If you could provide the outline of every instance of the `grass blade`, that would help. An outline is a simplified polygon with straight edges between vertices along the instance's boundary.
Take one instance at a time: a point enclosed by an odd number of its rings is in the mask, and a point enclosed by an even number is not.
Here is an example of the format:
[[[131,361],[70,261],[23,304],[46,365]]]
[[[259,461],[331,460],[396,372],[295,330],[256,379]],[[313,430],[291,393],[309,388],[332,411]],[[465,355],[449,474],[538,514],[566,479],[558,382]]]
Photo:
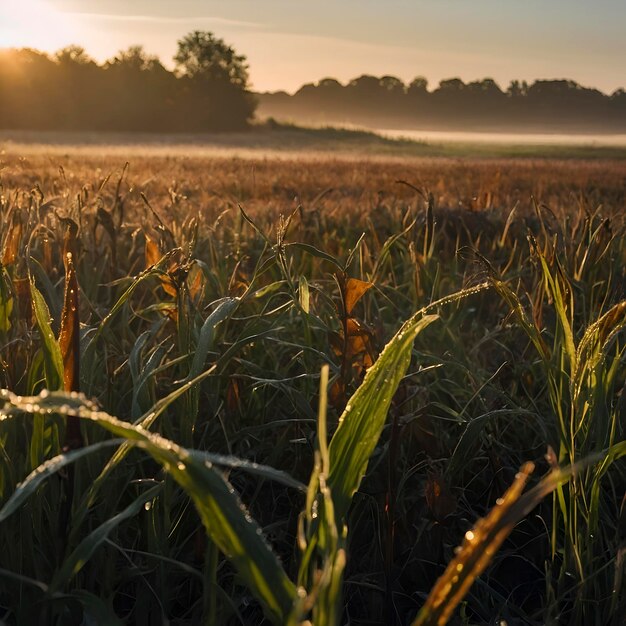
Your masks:
[[[2,409],[4,416],[13,415],[17,412],[34,413],[57,413],[76,416],[93,421],[112,433],[143,449],[162,465],[191,498],[199,513],[208,535],[233,564],[244,581],[264,607],[266,613],[276,624],[285,623],[296,597],[295,585],[290,581],[277,557],[263,536],[262,530],[247,512],[232,487],[221,473],[209,461],[197,458],[189,451],[166,439],[147,431],[143,428],[120,420],[100,410],[83,396],[78,394],[45,393],[34,397],[21,397],[2,389],[0,396],[7,406]]]
[[[44,481],[49,477],[63,468],[79,459],[103,448],[120,444],[121,439],[114,439],[94,444],[58,455],[53,458],[46,461],[28,475],[26,479],[22,482],[0,510],[0,523],[2,522],[19,509],[29,497],[33,495]]]
[[[57,390],[62,388],[64,377],[63,359],[60,348],[53,333],[50,323],[50,313],[44,298],[35,285],[31,277],[30,287],[32,302],[32,307],[34,312],[37,325],[42,339],[42,348],[44,359],[44,364],[46,383],[46,388],[50,390]]]
[[[50,586],[51,591],[61,591],[87,562],[98,548],[103,544],[113,530],[122,522],[138,515],[148,501],[153,500],[161,489],[161,485],[156,485],[139,496],[121,512],[108,519],[102,524],[86,536],[72,552],[55,574]]]
[[[488,285],[482,284],[444,298],[419,311],[406,321],[384,349],[375,363],[367,372],[361,385],[348,402],[339,421],[339,425],[329,445],[330,467],[328,482],[333,498],[337,520],[345,519],[353,495],[357,490],[364,475],[371,455],[379,439],[392,398],[410,363],[412,347],[415,339],[421,331],[438,318],[437,314],[428,316],[427,311],[485,289]]]
[[[466,532],[463,543],[454,559],[450,563],[431,591],[426,603],[411,626],[442,626],[447,623],[456,607],[466,594],[473,583],[489,564],[496,552],[518,522],[537,506],[542,499],[567,481],[585,466],[599,458],[595,456],[567,468],[554,470],[543,479],[532,489],[521,495],[528,478],[534,469],[534,463],[526,463],[517,475],[514,482],[485,518],[479,519],[471,531]]]

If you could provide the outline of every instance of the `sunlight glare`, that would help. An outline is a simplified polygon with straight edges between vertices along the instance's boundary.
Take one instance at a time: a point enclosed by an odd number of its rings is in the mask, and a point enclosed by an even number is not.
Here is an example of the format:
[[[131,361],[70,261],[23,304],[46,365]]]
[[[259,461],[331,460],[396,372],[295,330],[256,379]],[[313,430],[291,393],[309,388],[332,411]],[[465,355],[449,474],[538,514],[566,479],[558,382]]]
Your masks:
[[[31,47],[48,52],[52,52],[71,43],[73,31],[71,18],[55,9],[45,0],[0,0],[0,48],[23,47]]]

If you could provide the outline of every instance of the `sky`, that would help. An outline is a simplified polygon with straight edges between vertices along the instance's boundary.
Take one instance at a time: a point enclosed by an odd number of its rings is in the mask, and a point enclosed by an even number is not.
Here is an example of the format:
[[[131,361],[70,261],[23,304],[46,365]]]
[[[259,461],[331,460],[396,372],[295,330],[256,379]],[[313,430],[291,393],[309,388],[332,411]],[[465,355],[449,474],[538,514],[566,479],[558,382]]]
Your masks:
[[[210,30],[247,57],[252,87],[257,91],[296,90],[304,83],[330,76],[344,82],[361,74],[394,75],[408,82],[417,75],[425,76],[433,89],[442,78],[459,77],[465,81],[492,77],[505,88],[511,79],[568,78],[609,93],[626,84],[626,0],[315,0],[45,0],[0,0],[0,47],[32,47],[50,52],[70,44],[80,44],[99,62],[132,45],[141,44],[171,69],[177,41],[191,30]]]

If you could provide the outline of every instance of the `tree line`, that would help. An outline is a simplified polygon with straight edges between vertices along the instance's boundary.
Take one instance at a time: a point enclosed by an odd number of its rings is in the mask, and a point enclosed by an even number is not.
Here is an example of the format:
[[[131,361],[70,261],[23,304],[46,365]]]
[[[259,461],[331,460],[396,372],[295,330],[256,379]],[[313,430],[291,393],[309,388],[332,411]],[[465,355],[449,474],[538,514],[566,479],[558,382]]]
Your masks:
[[[584,87],[571,80],[538,80],[532,83],[515,80],[504,90],[491,78],[466,83],[458,78],[442,80],[435,89],[429,90],[427,79],[420,76],[407,84],[396,77],[363,75],[344,84],[331,77],[304,85],[293,96],[285,92],[259,94],[259,111],[265,115],[285,119],[332,123],[347,122],[377,127],[416,128],[441,127],[468,130],[510,128],[531,129],[626,130],[626,90],[620,89],[608,95],[596,89]]]
[[[256,100],[249,90],[246,59],[223,41],[208,32],[196,31],[179,40],[174,71],[167,70],[157,57],[147,54],[141,46],[131,46],[103,64],[96,63],[82,47],[70,46],[50,55],[31,49],[0,49],[0,129],[143,131],[149,132],[164,131],[177,132],[235,130],[246,128],[254,115]]]
[[[444,79],[431,91],[425,77],[417,77],[408,84],[396,77],[363,75],[344,84],[332,78],[303,85],[293,96],[285,92],[251,94],[246,58],[210,32],[194,31],[179,41],[173,70],[167,69],[156,56],[148,55],[141,46],[132,46],[102,64],[96,63],[81,46],[69,46],[52,55],[31,49],[0,50],[0,128],[7,129],[141,131],[152,132],[195,132],[246,129],[256,115],[298,122],[349,123],[384,128],[444,128],[470,130],[517,128],[521,130],[545,129],[554,130],[626,131],[626,91],[619,89],[609,95],[569,80],[512,81],[505,91],[491,78],[466,83],[458,78]]]

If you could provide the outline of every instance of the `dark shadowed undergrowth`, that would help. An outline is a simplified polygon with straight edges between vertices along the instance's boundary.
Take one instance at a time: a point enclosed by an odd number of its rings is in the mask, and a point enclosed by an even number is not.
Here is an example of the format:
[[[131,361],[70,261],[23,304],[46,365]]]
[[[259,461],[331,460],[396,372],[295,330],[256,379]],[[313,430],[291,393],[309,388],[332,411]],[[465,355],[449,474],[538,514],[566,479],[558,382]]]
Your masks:
[[[277,163],[206,162],[207,173],[181,159],[104,172],[70,161],[62,168],[7,159],[1,178],[0,388],[0,619],[8,624],[347,624],[545,624],[618,624],[626,612],[625,395],[626,259],[623,168],[550,164],[553,179],[531,165],[444,162],[438,174],[433,166],[334,163],[284,166],[298,171],[293,190]]]

